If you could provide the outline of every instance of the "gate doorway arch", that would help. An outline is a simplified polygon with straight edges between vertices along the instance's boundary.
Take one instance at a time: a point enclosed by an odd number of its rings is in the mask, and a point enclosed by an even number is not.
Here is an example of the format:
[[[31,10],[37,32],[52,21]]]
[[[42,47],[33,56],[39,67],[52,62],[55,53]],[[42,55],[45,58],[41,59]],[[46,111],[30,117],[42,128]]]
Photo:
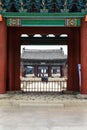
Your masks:
[[[52,34],[56,35],[67,34],[68,36],[68,43],[67,41],[68,49],[68,81],[67,90],[70,91],[79,91],[78,73],[78,63],[80,63],[80,28],[78,27],[46,27],[8,27],[7,30],[7,39],[8,43],[7,48],[7,60],[8,58],[7,65],[7,88],[5,88],[9,91],[13,91],[20,90],[20,78],[19,80],[20,72],[20,40],[21,40],[20,38],[21,34],[29,34],[27,35],[39,34],[43,35]]]

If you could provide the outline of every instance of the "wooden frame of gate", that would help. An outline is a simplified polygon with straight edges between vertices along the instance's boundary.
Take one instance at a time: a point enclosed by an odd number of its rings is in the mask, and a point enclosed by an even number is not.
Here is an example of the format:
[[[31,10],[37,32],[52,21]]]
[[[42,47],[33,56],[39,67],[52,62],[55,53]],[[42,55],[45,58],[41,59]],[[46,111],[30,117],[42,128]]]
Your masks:
[[[43,34],[41,35],[52,33],[56,35],[56,34],[60,35],[63,34],[67,34],[68,36],[68,67],[68,77],[67,86],[67,90],[72,91],[79,91],[78,78],[78,71],[77,66],[79,62],[79,44],[78,46],[79,40],[79,34],[80,28],[72,27],[74,28],[58,27],[26,27],[9,27],[7,28],[8,34],[8,68],[7,70],[9,82],[8,80],[8,86],[7,90],[11,91],[16,90],[20,90],[20,78],[19,80],[20,72],[20,38],[21,34]],[[72,52],[74,51],[75,53]]]
[[[34,34],[38,33],[43,35],[46,34],[52,33],[60,35],[61,34],[67,34],[68,36],[68,81],[67,90],[72,91],[77,91],[81,90],[82,95],[83,94],[87,94],[87,52],[87,24],[87,20],[85,19],[87,15],[87,9],[86,5],[87,3],[84,1],[82,2],[83,6],[80,5],[78,0],[77,0],[79,7],[76,6],[78,11],[74,10],[73,9],[73,0],[69,9],[68,11],[67,9],[67,5],[69,5],[69,1],[66,5],[66,1],[65,0],[63,4],[63,8],[64,9],[60,8],[60,12],[51,13],[43,12],[43,13],[39,11],[38,13],[33,12],[31,13],[24,10],[24,4],[20,2],[20,5],[16,12],[11,10],[12,3],[10,3],[14,1],[8,1],[7,3],[5,2],[1,2],[0,5],[1,8],[0,13],[0,64],[0,70],[1,68],[0,75],[0,93],[6,93],[7,89],[9,91],[20,90],[20,78],[19,80],[20,71],[19,73],[20,67],[20,39],[20,35],[24,33],[29,34]],[[78,64],[81,64],[81,85],[79,89],[78,70]],[[9,8],[8,10],[8,5],[10,5]],[[14,3],[16,4],[18,5],[18,3]],[[21,11],[20,13],[20,9],[22,9]],[[72,6],[72,11],[71,9]]]

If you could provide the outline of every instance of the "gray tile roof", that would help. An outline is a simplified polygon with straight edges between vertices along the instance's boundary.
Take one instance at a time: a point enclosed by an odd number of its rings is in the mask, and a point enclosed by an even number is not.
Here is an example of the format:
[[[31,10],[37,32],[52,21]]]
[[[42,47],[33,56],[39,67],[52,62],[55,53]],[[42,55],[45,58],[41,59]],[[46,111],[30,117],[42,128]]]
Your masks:
[[[67,57],[68,56],[64,55],[64,51],[62,49],[58,49],[54,50],[55,49],[51,50],[42,50],[28,49],[24,49],[22,55],[21,54],[21,59],[32,60],[54,60],[63,59],[67,59]]]

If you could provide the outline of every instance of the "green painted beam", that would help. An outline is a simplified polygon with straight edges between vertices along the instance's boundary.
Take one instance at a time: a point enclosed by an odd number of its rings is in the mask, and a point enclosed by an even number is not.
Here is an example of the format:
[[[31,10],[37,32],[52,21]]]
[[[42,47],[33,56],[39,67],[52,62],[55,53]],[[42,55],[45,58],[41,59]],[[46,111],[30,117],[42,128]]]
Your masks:
[[[23,27],[26,26],[24,27],[33,26],[40,26],[38,27],[43,26],[50,26],[54,27],[52,26],[66,27],[77,27],[81,26],[81,20],[79,19],[74,18],[76,19],[58,19],[52,18],[54,19],[49,19],[49,16],[48,18],[40,19],[42,18],[35,19],[37,18],[30,19],[32,18],[28,19],[25,19],[21,18],[23,19],[15,18],[7,18],[7,26],[12,26],[17,27],[20,26],[18,27]]]
[[[56,18],[54,19],[58,18],[56,19],[65,18],[81,18],[85,17],[86,13],[87,12],[75,13],[24,13],[14,12],[16,13],[12,12],[4,12],[2,13],[3,17],[8,18],[27,18],[25,19],[32,18],[41,18],[42,19],[50,17],[48,18],[51,19]]]
[[[62,27],[67,26],[80,26],[81,24],[81,18],[85,17],[86,13],[85,12],[83,13],[16,13],[10,12],[10,13],[5,12],[1,14],[4,16],[2,17],[7,18],[7,26],[62,26],[60,27],[64,26]],[[68,25],[67,23],[68,20]]]
[[[21,20],[21,25],[24,26],[65,26],[65,20],[63,19],[58,20],[52,19],[51,20],[47,19],[37,19],[39,20],[34,19],[32,20]]]

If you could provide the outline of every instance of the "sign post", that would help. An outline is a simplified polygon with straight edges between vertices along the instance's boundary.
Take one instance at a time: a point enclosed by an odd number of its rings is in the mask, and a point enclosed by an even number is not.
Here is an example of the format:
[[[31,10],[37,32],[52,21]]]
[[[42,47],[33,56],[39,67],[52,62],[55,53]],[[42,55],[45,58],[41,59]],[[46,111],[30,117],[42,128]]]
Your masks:
[[[79,81],[79,87],[81,91],[81,64],[78,64],[78,69]]]

